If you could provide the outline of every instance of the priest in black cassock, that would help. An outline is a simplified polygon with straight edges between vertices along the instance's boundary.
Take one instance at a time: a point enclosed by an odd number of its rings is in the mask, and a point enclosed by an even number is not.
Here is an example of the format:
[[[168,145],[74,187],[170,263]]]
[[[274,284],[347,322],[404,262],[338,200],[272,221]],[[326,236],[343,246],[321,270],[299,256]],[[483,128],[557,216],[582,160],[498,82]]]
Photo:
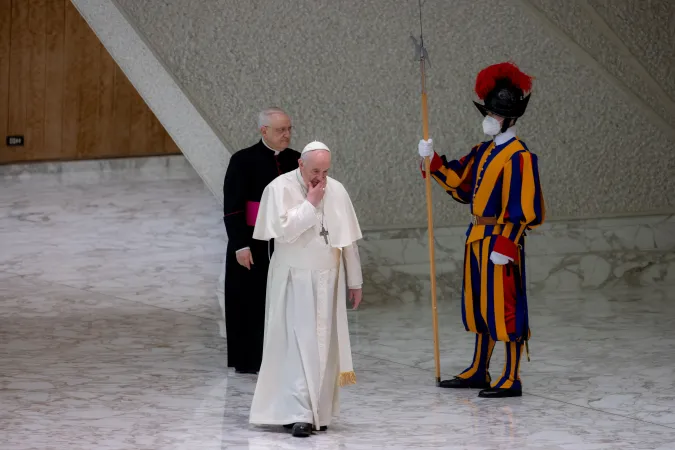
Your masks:
[[[260,141],[253,146],[235,152],[231,157],[224,180],[224,221],[228,238],[224,293],[228,367],[233,367],[239,373],[258,373],[262,358],[264,330],[266,285],[270,256],[273,250],[273,242],[254,240],[252,236],[259,205],[264,188],[278,176],[298,168],[299,152],[289,148],[292,131],[291,118],[280,108],[268,108],[259,114]]]

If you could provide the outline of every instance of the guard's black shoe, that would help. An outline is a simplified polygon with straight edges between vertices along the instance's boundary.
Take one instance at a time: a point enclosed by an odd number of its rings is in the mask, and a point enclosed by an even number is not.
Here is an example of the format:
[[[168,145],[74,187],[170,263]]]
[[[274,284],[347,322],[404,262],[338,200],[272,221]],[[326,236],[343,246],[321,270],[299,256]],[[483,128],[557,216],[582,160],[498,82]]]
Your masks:
[[[484,398],[498,398],[521,397],[522,395],[522,389],[514,388],[505,389],[499,388],[488,388],[490,389],[485,389],[479,392],[479,397]]]
[[[292,435],[295,437],[309,437],[312,432],[312,425],[308,423],[295,423],[292,427]]]
[[[240,374],[258,374],[258,370],[249,368],[235,368],[235,373]]]
[[[440,382],[439,387],[443,388],[460,389],[490,389],[490,381],[479,381],[468,379],[464,379],[457,377],[454,378],[449,380],[444,380]]]

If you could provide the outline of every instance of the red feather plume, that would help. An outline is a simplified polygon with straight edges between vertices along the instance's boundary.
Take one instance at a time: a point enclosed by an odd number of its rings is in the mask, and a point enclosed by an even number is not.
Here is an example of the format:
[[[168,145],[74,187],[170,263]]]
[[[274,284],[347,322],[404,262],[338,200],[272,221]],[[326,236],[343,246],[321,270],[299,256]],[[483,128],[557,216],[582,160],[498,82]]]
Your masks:
[[[482,100],[494,89],[498,80],[507,78],[512,84],[520,89],[525,93],[529,92],[532,86],[532,78],[521,71],[515,64],[508,62],[503,62],[489,66],[480,71],[476,80],[475,91],[479,98]]]

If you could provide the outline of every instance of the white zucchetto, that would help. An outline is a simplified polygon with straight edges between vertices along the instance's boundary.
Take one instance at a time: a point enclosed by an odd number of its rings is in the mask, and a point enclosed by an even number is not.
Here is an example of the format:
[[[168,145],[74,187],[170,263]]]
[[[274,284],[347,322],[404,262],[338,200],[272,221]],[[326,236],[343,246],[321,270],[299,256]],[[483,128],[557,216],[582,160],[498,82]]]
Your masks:
[[[306,145],[300,154],[304,154],[308,152],[319,150],[324,150],[330,152],[330,149],[324,144],[318,141],[313,141]]]

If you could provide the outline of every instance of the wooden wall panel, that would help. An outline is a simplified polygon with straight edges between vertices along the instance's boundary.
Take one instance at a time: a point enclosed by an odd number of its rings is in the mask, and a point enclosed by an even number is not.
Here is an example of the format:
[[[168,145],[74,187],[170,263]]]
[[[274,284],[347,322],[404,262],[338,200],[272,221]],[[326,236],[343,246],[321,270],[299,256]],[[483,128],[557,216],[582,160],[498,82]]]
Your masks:
[[[114,79],[114,115],[112,119],[117,137],[118,148],[114,149],[121,155],[128,156],[131,142],[130,140],[131,126],[132,128],[131,114],[132,96],[133,90],[130,83],[121,71],[116,69]]]
[[[46,0],[46,20],[45,25],[46,45],[45,64],[46,82],[49,88],[45,87],[45,139],[42,153],[45,159],[61,157],[67,160],[67,155],[63,153],[63,120],[65,75],[64,63],[65,59],[65,1]]]
[[[91,30],[82,26],[79,14],[76,10],[72,15],[73,21],[77,23],[79,44],[78,53],[80,53],[80,64],[75,69],[79,82],[79,115],[77,145],[77,159],[86,159],[97,153],[96,131],[98,123],[99,86],[98,82],[100,67],[100,44],[97,39],[91,39]]]
[[[97,120],[99,124],[97,131],[96,140],[99,144],[100,151],[106,154],[110,154],[115,151],[115,147],[112,142],[116,140],[114,115],[115,97],[115,77],[116,65],[113,60],[107,53],[104,47],[100,47],[100,66],[98,83],[99,87],[99,101],[97,113]]]
[[[164,145],[167,153],[181,153],[180,149],[178,147],[168,133],[163,133]]]
[[[68,0],[0,0],[0,140],[0,163],[87,159],[176,154],[181,152],[76,9]],[[6,135],[24,135],[24,147],[6,147]]]
[[[63,159],[77,159],[77,140],[79,125],[79,87],[81,80],[79,72],[82,62],[82,40],[79,32],[82,28],[78,26],[80,18],[77,10],[68,1],[64,1],[65,10],[64,17],[64,31],[63,35],[64,43],[64,79],[61,88],[63,92],[62,117],[63,130],[62,135],[61,155]],[[59,87],[50,85],[49,89],[56,89]]]
[[[34,152],[44,149],[45,135],[45,96],[46,86],[45,66],[46,54],[45,50],[46,28],[45,22],[46,10],[46,0],[31,0],[26,2],[29,6],[28,15],[28,51],[29,55],[28,64],[26,100],[27,104],[26,111],[25,136],[26,142],[31,142],[29,149],[29,159],[35,159]]]
[[[27,76],[29,72],[30,50],[28,43],[28,13],[30,5],[28,1],[13,0],[11,7],[10,65],[9,84],[8,127],[7,134],[26,134],[27,80]]]
[[[7,136],[9,116],[9,86],[10,60],[11,14],[12,16],[11,0],[0,0],[0,138],[3,142],[0,142],[0,148],[3,148],[4,144],[5,136]]]

